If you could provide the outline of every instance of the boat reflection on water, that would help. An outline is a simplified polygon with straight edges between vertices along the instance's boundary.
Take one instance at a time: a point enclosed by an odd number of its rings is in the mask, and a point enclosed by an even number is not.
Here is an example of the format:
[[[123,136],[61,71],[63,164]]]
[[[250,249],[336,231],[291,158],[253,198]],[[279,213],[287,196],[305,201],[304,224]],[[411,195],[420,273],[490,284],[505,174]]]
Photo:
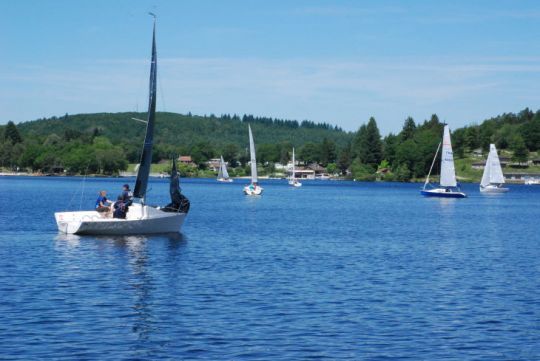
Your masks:
[[[148,241],[152,241],[167,240],[173,243],[181,244],[187,241],[186,237],[181,233],[169,233],[146,235],[133,235],[117,236],[81,235],[60,233],[55,237],[55,241],[64,243],[70,246],[78,246],[81,241],[87,242],[92,240],[109,242],[119,246],[124,246],[130,248],[130,247],[139,245]]]
[[[57,250],[63,254],[62,261],[62,268],[79,270],[85,267],[99,259],[103,260],[99,269],[110,278],[105,283],[110,282],[112,273],[119,294],[123,295],[120,304],[118,299],[111,307],[122,311],[125,324],[138,341],[134,347],[134,352],[145,354],[148,350],[148,342],[152,342],[152,337],[159,329],[159,318],[157,314],[155,305],[162,295],[157,291],[163,287],[163,279],[159,277],[172,264],[181,269],[182,250],[187,244],[187,238],[179,232],[153,235],[137,236],[88,236],[68,234],[59,234],[55,237]],[[93,282],[98,283],[102,282],[98,271],[94,276]]]

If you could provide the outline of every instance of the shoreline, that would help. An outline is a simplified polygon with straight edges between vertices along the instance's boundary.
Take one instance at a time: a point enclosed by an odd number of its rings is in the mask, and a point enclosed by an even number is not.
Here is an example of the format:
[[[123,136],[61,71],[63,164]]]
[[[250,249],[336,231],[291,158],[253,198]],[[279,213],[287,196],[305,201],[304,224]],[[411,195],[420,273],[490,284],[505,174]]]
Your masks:
[[[97,174],[83,175],[73,174],[75,175],[57,174],[29,173],[27,172],[0,172],[0,177],[44,177],[59,178],[72,177],[81,178],[85,177],[90,178],[133,178],[136,176],[103,175]],[[341,177],[335,177],[337,178],[319,179],[299,179],[302,181],[346,181],[362,183],[375,183],[379,182],[394,183],[411,183],[420,184],[426,181],[422,179],[415,179],[407,182],[391,180],[363,180],[349,179]],[[264,180],[286,180],[286,178],[278,177],[260,176],[259,179]],[[525,184],[525,180],[517,180],[507,179],[506,184]],[[460,182],[470,184],[479,183],[480,180],[461,179]],[[180,177],[184,179],[212,179],[215,177]],[[248,176],[241,176],[239,177],[231,177],[231,179],[240,180],[247,180],[251,178]],[[157,176],[150,176],[150,178],[157,179],[165,179],[169,177],[167,175],[163,177]]]

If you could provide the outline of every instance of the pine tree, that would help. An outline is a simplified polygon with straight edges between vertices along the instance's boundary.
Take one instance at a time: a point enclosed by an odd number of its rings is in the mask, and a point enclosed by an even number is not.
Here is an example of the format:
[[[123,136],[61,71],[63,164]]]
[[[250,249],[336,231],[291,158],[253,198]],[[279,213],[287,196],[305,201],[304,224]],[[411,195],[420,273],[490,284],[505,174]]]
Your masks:
[[[348,145],[342,149],[339,155],[337,162],[338,167],[343,175],[344,174],[345,174],[347,170],[350,166],[352,161],[351,152],[351,145]]]
[[[405,121],[401,132],[401,137],[402,141],[405,141],[413,138],[414,134],[416,130],[416,125],[413,118],[412,117],[408,117]]]
[[[382,160],[383,154],[383,146],[380,134],[375,120],[372,116],[366,125],[362,125],[359,130],[356,136],[354,145],[355,151],[355,155],[359,160],[363,164],[369,165],[375,169]]]
[[[526,163],[528,160],[529,150],[528,150],[522,137],[518,135],[516,135],[513,139],[512,141],[511,148],[513,151],[513,155],[512,159],[520,163]]]
[[[9,140],[13,144],[21,143],[22,142],[22,138],[15,124],[11,121],[9,121],[6,126],[6,127],[4,131],[4,138],[5,140]]]
[[[330,140],[329,140],[325,137],[322,142],[320,148],[320,160],[322,165],[325,166],[329,163],[332,163],[336,161],[337,154],[336,153],[336,146],[334,142]]]

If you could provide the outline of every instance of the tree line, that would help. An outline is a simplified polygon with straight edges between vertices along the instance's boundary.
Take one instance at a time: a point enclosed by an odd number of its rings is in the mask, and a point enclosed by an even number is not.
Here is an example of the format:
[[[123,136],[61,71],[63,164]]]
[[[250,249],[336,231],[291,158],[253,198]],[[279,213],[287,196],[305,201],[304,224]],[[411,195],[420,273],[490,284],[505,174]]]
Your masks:
[[[9,122],[0,128],[0,167],[12,169],[27,169],[34,172],[52,173],[62,169],[71,174],[90,173],[112,175],[126,169],[129,163],[138,163],[145,129],[143,124],[132,119],[144,118],[144,113],[91,114],[67,115],[16,124]],[[203,170],[207,167],[207,161],[221,155],[234,166],[244,166],[249,161],[247,131],[247,123],[251,124],[258,144],[258,159],[265,165],[288,161],[293,146],[300,147],[309,142],[309,149],[317,149],[312,160],[327,163],[333,160],[332,152],[341,144],[347,144],[353,135],[327,123],[301,122],[248,115],[195,116],[191,114],[184,115],[159,112],[157,116],[152,163],[168,160],[174,155],[190,155],[197,166]],[[324,145],[319,152],[319,142]]]
[[[405,181],[425,177],[442,136],[443,124],[435,114],[420,123],[409,117],[405,119],[400,132],[382,137],[375,119],[371,118],[354,133],[346,132],[327,123],[301,122],[246,115],[197,116],[158,112],[153,162],[170,159],[172,155],[190,155],[198,169],[206,170],[208,160],[222,155],[233,169],[238,167],[238,174],[243,174],[249,158],[246,123],[251,124],[256,138],[258,162],[269,170],[276,163],[286,164],[291,158],[292,147],[296,147],[296,159],[307,164],[316,163],[326,167],[329,173],[337,173],[360,180],[380,179]],[[126,169],[129,163],[138,163],[145,127],[130,119],[145,117],[140,113],[103,113],[56,117],[18,124],[10,122],[0,128],[0,166],[14,170],[23,169],[48,173],[61,169],[74,174],[115,174]],[[489,143],[495,143],[499,149],[512,151],[514,161],[525,162],[530,153],[540,149],[540,113],[525,109],[517,114],[509,113],[485,120],[480,124],[456,129],[452,134],[455,158],[459,158],[476,149],[489,150]]]
[[[361,126],[355,135],[350,151],[352,161],[350,165],[350,170],[353,177],[360,180],[370,180],[378,178],[389,180],[407,181],[413,179],[424,178],[428,173],[436,149],[441,139],[444,125],[434,113],[430,119],[417,124],[411,116],[405,119],[401,131],[397,134],[390,134],[382,138],[379,132],[375,119],[371,118],[368,123]],[[452,143],[455,158],[459,159],[476,150],[481,150],[485,155],[489,150],[489,145],[494,142],[499,150],[505,150],[511,152],[513,161],[519,163],[527,162],[530,152],[537,152],[540,148],[540,110],[535,112],[527,108],[517,113],[508,113],[486,120],[480,124],[463,127],[452,132]]]

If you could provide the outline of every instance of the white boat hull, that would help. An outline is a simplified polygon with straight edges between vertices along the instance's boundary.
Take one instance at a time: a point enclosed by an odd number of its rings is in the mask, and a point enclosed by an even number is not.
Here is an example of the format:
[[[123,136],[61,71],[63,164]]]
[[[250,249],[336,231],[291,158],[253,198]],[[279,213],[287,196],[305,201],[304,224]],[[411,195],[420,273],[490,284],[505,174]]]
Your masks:
[[[480,192],[485,193],[505,193],[509,191],[509,189],[508,188],[500,187],[492,185],[488,185],[484,187],[480,186]]]
[[[290,181],[288,182],[289,184],[290,185],[294,187],[301,187],[302,185],[303,184],[297,181],[296,182],[294,181]]]
[[[245,186],[243,190],[244,194],[250,196],[254,196],[261,195],[263,192],[263,188],[259,186],[253,189],[248,186]]]
[[[186,213],[165,212],[153,207],[145,206],[138,204],[134,204],[129,207],[126,219],[120,219],[105,217],[96,211],[60,212],[55,213],[55,217],[59,231],[68,234],[116,235],[139,234],[166,233],[175,233],[179,232],[184,221]]]
[[[233,179],[230,178],[226,179],[222,178],[218,178],[217,181],[219,182],[223,182],[228,183],[233,182]]]

